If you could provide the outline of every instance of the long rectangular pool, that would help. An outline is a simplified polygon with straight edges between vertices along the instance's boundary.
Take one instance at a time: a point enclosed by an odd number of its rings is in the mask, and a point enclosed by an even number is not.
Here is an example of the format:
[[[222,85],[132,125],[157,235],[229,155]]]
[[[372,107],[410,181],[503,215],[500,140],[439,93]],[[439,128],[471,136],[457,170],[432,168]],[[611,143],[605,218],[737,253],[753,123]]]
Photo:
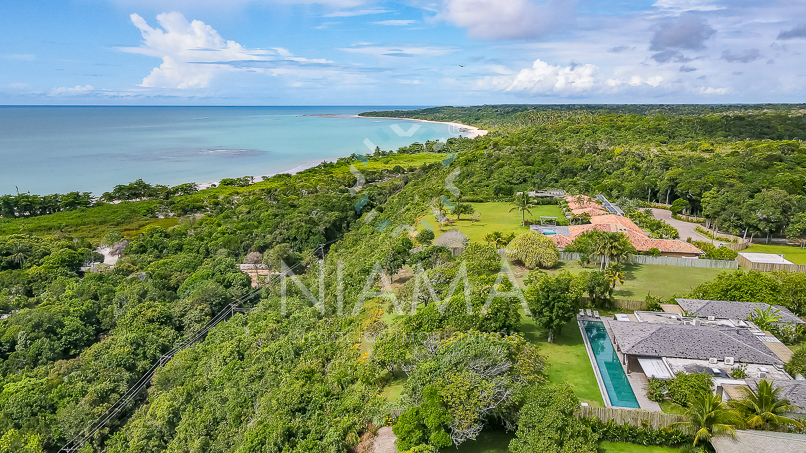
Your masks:
[[[615,351],[612,343],[602,322],[596,321],[583,321],[583,326],[608,396],[613,407],[640,408],[639,404]]]

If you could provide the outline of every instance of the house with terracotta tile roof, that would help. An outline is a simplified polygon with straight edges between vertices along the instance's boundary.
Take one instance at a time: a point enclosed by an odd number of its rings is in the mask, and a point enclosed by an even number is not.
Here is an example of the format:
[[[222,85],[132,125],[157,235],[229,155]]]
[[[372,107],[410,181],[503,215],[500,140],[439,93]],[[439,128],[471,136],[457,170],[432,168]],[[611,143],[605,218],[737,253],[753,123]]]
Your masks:
[[[583,195],[577,195],[573,196],[567,196],[563,198],[568,203],[568,208],[573,215],[587,214],[591,216],[597,216],[607,214],[608,212],[604,207],[593,198]]]
[[[618,232],[626,234],[638,252],[646,252],[653,248],[659,249],[662,255],[674,257],[696,257],[704,253],[695,246],[687,242],[670,239],[657,239],[649,238],[630,218],[608,214],[591,217],[590,224],[580,225],[574,225],[567,227],[567,233],[558,230],[556,234],[550,236],[559,249],[563,249],[581,235],[587,232],[595,230],[609,232]]]

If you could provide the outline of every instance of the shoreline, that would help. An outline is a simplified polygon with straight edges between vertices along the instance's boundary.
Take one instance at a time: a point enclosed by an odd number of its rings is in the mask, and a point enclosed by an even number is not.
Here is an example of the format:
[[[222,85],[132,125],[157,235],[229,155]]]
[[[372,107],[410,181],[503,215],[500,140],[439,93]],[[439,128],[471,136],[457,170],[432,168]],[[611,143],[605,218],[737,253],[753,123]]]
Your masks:
[[[457,129],[458,135],[465,134],[472,135],[466,138],[472,139],[489,134],[489,130],[484,130],[477,127],[454,122],[444,122],[428,120],[396,117],[380,117],[360,116],[356,114],[349,117],[356,118],[393,119],[429,123],[444,124]],[[252,176],[256,183],[261,181],[263,177],[270,177],[282,174],[287,174],[294,175],[300,172],[317,166],[322,163],[331,163],[336,162],[338,158],[327,158],[308,161],[303,163],[286,171]],[[221,180],[202,183],[198,184],[198,190],[210,189],[213,185],[218,186]]]
[[[254,183],[261,182],[263,177],[272,177],[281,174],[287,174],[294,175],[305,170],[315,167],[322,163],[331,163],[336,162],[339,158],[326,158],[324,159],[320,159],[308,161],[298,165],[288,170],[267,174],[250,176],[255,179]],[[219,186],[221,180],[197,184],[199,191],[210,188],[214,185]]]
[[[488,135],[489,131],[481,129],[477,127],[455,122],[436,121],[412,118],[396,117],[385,117],[363,116],[355,115],[352,117],[359,118],[390,119],[412,121],[429,123],[444,124],[457,129],[460,135],[463,133],[471,134],[472,136],[466,138],[474,139],[480,136]]]

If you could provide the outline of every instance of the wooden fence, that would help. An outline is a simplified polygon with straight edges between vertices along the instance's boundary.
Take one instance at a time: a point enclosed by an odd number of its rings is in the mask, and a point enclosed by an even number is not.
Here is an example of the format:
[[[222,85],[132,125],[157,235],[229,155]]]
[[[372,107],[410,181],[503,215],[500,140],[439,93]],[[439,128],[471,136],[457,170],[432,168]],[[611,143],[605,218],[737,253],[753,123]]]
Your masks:
[[[686,417],[680,415],[668,414],[661,412],[650,412],[642,410],[636,410],[616,408],[582,406],[575,414],[578,418],[596,418],[605,422],[612,420],[618,424],[629,424],[638,427],[645,425],[650,426],[655,430],[671,426],[676,423],[686,421]]]
[[[635,255],[631,258],[631,262],[637,264],[668,265],[683,267],[709,268],[718,269],[726,269],[733,270],[738,269],[739,264],[735,261],[685,258],[671,257],[664,256],[656,257],[645,255]],[[580,259],[580,254],[575,252],[560,252],[560,260],[573,261]]]
[[[618,299],[614,299],[614,308],[637,311],[635,310],[647,310],[646,302],[640,300]],[[587,304],[590,299],[586,296],[581,297],[583,304]]]
[[[755,263],[750,261],[741,255],[737,256],[737,262],[743,267],[752,270],[767,272],[777,271],[800,272],[806,272],[806,265],[788,264],[766,263]]]

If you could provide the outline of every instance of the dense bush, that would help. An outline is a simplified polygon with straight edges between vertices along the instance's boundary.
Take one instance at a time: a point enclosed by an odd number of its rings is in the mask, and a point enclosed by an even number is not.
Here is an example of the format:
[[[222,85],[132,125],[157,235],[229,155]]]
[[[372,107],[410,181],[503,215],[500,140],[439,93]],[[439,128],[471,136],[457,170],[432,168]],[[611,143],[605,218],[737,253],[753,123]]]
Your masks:
[[[695,397],[700,394],[711,391],[713,380],[712,376],[702,373],[686,374],[679,371],[673,379],[665,380],[655,379],[657,378],[650,379],[647,391],[647,396],[650,400],[658,402],[668,399],[677,404],[684,407],[689,406]]]
[[[550,268],[556,265],[559,260],[559,250],[552,240],[546,236],[537,232],[532,231],[519,235],[511,241],[507,247],[507,256],[512,259],[520,262],[529,269],[539,268]]]
[[[618,424],[611,420],[605,422],[596,418],[582,419],[582,423],[590,428],[598,437],[598,441],[625,442],[647,446],[651,445],[674,446],[693,443],[693,437],[682,432],[672,427],[667,428],[655,429],[649,426],[645,426],[637,427],[627,423],[623,424]]]
[[[691,243],[704,252],[704,255],[699,256],[702,259],[727,260],[733,260],[737,258],[738,252],[726,247],[717,247],[710,242],[702,241],[694,241]]]

